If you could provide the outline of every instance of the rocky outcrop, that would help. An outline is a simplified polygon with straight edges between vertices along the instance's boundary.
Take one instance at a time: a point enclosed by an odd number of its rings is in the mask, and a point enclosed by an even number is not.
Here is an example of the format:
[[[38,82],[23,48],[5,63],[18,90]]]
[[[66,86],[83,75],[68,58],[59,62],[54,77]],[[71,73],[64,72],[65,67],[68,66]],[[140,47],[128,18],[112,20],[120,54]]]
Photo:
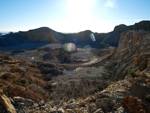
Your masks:
[[[59,61],[62,63],[70,63],[72,61],[71,56],[71,52],[65,51],[64,49],[60,49],[57,56]]]
[[[16,110],[12,104],[10,100],[6,95],[2,94],[0,94],[0,104],[2,104],[5,108],[7,111],[7,113],[17,113]]]
[[[140,31],[130,31],[123,33],[122,34],[119,43],[119,47],[118,45],[116,56],[114,58],[115,66],[114,66],[110,69],[114,69],[114,76],[112,77],[114,80],[117,79],[122,79],[126,76],[131,72],[139,72],[149,70],[149,66],[150,60],[149,62],[150,54],[149,50],[150,46],[150,32],[148,31],[138,30]]]
[[[116,26],[112,32],[108,33],[108,36],[104,38],[103,42],[112,46],[118,46],[121,35],[121,33],[126,32],[130,30],[141,30],[150,31],[150,21],[142,21],[138,23],[136,23],[133,25],[127,26],[123,24]]]
[[[146,74],[146,77],[140,76],[133,78],[126,78],[122,80],[116,82],[112,82],[107,88],[102,91],[96,93],[89,96],[84,99],[83,98],[71,99],[67,101],[63,100],[58,100],[60,101],[55,100],[47,102],[44,102],[42,99],[41,101],[36,103],[29,99],[24,98],[20,97],[16,97],[12,98],[14,102],[15,107],[17,110],[17,112],[25,111],[28,112],[34,112],[39,111],[37,112],[54,113],[58,113],[56,112],[63,113],[108,113],[106,112],[113,113],[126,113],[125,111],[133,113],[139,113],[138,110],[142,113],[148,113],[149,109],[148,104],[149,106],[149,100],[145,100],[149,98],[147,94],[150,90],[149,86],[150,74]]]

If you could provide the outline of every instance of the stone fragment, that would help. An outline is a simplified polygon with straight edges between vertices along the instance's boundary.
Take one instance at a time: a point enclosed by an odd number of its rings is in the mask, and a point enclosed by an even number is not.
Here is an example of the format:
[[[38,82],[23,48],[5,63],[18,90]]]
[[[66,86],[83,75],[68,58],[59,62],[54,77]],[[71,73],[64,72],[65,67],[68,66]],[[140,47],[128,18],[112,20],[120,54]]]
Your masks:
[[[0,94],[0,104],[2,104],[4,106],[8,113],[16,113],[16,110],[12,104],[10,100],[6,95],[2,94]]]

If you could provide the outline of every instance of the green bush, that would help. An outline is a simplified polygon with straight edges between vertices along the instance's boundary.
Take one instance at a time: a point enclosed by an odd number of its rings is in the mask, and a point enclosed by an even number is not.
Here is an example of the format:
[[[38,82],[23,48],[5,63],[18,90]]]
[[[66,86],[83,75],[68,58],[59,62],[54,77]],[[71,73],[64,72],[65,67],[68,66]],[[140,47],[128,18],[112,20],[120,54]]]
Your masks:
[[[24,74],[25,76],[26,72],[21,70],[20,72],[23,76]]]
[[[22,79],[21,82],[23,84],[27,83],[26,82],[26,80]]]
[[[33,81],[28,81],[29,84],[33,83],[31,82]]]
[[[128,76],[129,78],[137,76],[136,75],[136,74],[134,70],[128,70]]]
[[[129,72],[131,73],[129,74],[134,76],[135,75],[135,71],[133,70],[132,70]]]

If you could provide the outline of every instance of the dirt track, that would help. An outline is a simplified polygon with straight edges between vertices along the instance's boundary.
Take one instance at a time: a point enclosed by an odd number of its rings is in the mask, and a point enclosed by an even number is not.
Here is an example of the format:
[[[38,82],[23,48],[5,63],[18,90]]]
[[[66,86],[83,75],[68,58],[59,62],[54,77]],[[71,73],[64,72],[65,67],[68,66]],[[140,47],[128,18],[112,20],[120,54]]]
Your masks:
[[[113,47],[111,47],[109,51],[111,51],[109,53],[101,57],[96,56],[98,55],[92,54],[91,57],[92,57],[89,61],[85,63],[71,64],[63,64],[63,66],[67,69],[75,69],[81,67],[86,67],[93,66],[103,61],[109,57],[113,55],[115,48]]]

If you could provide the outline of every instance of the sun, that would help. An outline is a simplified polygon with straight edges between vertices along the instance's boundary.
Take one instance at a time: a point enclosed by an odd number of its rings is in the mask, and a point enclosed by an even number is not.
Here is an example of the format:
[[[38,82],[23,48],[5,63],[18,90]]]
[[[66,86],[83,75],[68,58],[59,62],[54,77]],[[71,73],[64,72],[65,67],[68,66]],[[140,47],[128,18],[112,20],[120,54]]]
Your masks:
[[[94,4],[95,0],[68,0],[67,5],[67,17],[72,20],[78,21],[82,21],[86,19],[86,20],[92,16],[92,11]]]
[[[91,13],[93,5],[94,5],[94,1],[96,0],[68,0],[67,5],[67,12],[68,16],[79,15],[79,16],[83,16],[83,13],[85,15]]]

